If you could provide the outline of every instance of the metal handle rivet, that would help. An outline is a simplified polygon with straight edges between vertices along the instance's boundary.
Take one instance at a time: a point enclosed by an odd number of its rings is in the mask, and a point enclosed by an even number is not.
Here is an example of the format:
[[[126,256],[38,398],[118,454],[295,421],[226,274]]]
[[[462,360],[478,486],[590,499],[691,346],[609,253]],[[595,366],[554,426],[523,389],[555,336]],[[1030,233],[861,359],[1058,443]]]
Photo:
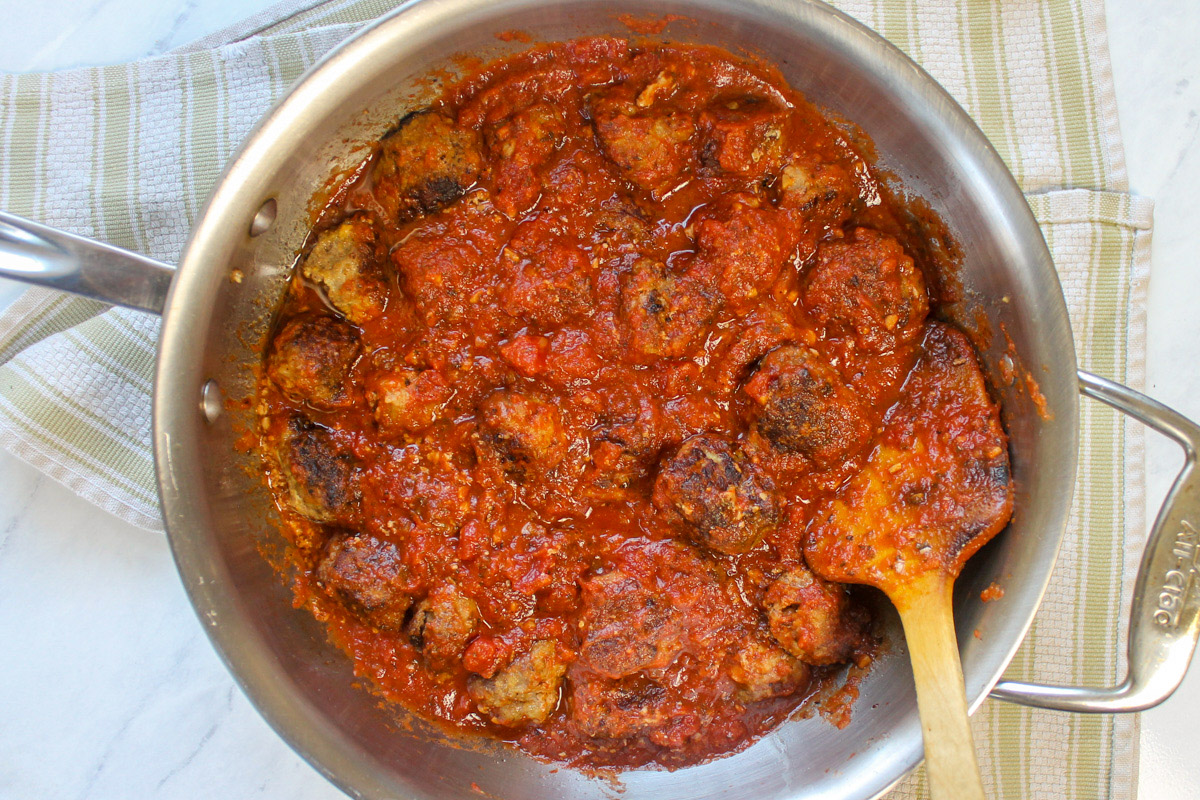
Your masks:
[[[200,410],[208,423],[213,423],[221,416],[223,406],[220,388],[215,380],[210,379],[202,386],[201,395]]]
[[[257,237],[269,230],[274,223],[277,215],[277,203],[274,198],[270,198],[262,204],[252,220],[249,231],[250,237]]]

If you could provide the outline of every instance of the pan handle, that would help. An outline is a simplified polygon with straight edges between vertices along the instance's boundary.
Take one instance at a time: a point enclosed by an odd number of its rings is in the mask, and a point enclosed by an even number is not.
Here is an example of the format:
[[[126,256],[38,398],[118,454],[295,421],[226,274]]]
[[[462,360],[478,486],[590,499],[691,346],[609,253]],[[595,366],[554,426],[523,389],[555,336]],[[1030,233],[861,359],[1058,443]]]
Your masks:
[[[0,276],[75,294],[113,304],[158,314],[162,312],[174,269],[168,265],[116,247],[54,229],[8,213],[0,212]]]
[[[1114,713],[1138,711],[1153,707],[1168,698],[1182,682],[1200,637],[1200,473],[1196,472],[1197,452],[1200,448],[1200,426],[1150,398],[1111,381],[1079,371],[1080,392],[1120,410],[1181,444],[1186,460],[1160,510],[1149,537],[1134,588],[1128,639],[1128,672],[1117,687],[1099,689],[1049,686],[1008,681],[1000,682],[992,692],[993,697],[1030,706],[1073,712]]]

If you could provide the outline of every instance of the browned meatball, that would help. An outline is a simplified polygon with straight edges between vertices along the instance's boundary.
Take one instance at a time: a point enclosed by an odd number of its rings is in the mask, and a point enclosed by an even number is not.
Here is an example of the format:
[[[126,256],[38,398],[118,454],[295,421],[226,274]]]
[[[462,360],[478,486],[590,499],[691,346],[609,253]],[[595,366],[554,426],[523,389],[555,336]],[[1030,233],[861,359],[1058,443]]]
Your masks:
[[[483,166],[480,137],[476,131],[456,126],[453,120],[438,111],[427,109],[411,113],[403,118],[395,130],[382,140],[380,154],[374,170],[374,195],[389,218],[402,223],[424,213],[430,213],[448,205],[461,196],[474,184]]]
[[[747,551],[759,542],[764,534],[775,527],[779,519],[779,500],[770,479],[760,474],[750,461],[734,451],[724,439],[707,433],[687,439],[676,452],[662,464],[654,486],[653,499],[655,505],[682,523],[688,535],[699,544],[722,553],[738,553]]]
[[[405,630],[416,648],[420,650],[426,662],[435,670],[448,670],[460,663],[466,644],[475,631],[479,620],[479,610],[477,604],[452,583],[446,583],[435,588],[416,606]]]
[[[361,217],[352,217],[336,227],[321,233],[301,266],[301,272],[307,279],[319,285],[332,305],[351,322],[360,325],[379,316],[387,306],[388,288],[377,261],[375,251],[376,233],[369,221]]]
[[[700,124],[707,140],[702,149],[701,159],[706,166],[752,180],[762,180],[779,173],[783,156],[783,129],[787,113],[773,103],[756,98],[720,101],[700,115]]]
[[[593,228],[597,254],[605,258],[619,256],[634,252],[647,243],[652,234],[651,226],[643,217],[641,211],[631,203],[614,202],[597,210],[593,220]]]
[[[363,533],[348,533],[331,538],[316,568],[317,584],[362,620],[382,630],[398,631],[402,628],[406,614],[413,601],[406,587],[407,574],[399,548],[391,542]]]
[[[850,171],[840,163],[824,161],[817,157],[809,155],[792,158],[782,169],[777,183],[780,208],[800,212],[812,234],[819,238],[845,224],[862,201]]]
[[[548,103],[535,103],[508,116],[486,130],[485,141],[489,154],[494,158],[493,177],[496,188],[495,204],[507,217],[514,218],[530,210],[541,194],[542,184],[535,170],[544,165],[562,144],[566,136],[567,124],[562,112]]]
[[[498,458],[506,470],[512,474],[523,475],[531,467],[541,470],[553,469],[562,461],[567,449],[566,435],[557,408],[551,403],[533,396],[510,390],[503,390],[488,396],[479,406],[480,425],[476,449],[481,458],[491,456]]]
[[[584,609],[579,628],[583,639],[579,664],[607,678],[618,679],[642,670],[666,667],[682,649],[684,637],[680,616],[668,601],[659,598],[638,580],[617,570],[587,579],[582,585]]]
[[[297,417],[290,420],[281,437],[277,453],[282,474],[287,484],[289,503],[296,512],[317,522],[345,521],[351,517],[358,504],[358,494],[355,482],[355,463],[353,457],[344,450],[330,430],[318,426],[305,419]]]
[[[621,310],[632,348],[644,356],[677,358],[685,356],[697,345],[716,313],[716,305],[709,290],[697,280],[685,276],[671,274],[665,264],[644,258],[636,262],[621,291]]]
[[[621,170],[628,179],[658,200],[687,178],[698,155],[696,124],[692,116],[681,111],[640,105],[620,97],[593,97],[590,110],[603,151]]]
[[[811,671],[807,665],[787,653],[777,645],[764,643],[755,638],[748,638],[734,654],[729,670],[730,677],[741,686],[737,695],[746,703],[765,699],[790,695],[805,689],[810,681]]]
[[[896,240],[871,229],[858,228],[848,240],[824,244],[818,251],[818,259],[806,277],[802,302],[810,316],[832,336],[853,336],[859,349],[871,353],[882,353],[911,342],[919,336],[929,308],[925,285],[920,272]]]
[[[712,211],[694,225],[697,251],[695,271],[713,274],[730,309],[739,313],[745,312],[770,290],[780,276],[786,262],[796,249],[796,234],[784,215],[769,206],[760,206],[756,198],[746,195],[737,195],[717,204]]]
[[[500,296],[506,312],[546,329],[560,325],[573,315],[582,314],[591,308],[590,262],[580,243],[570,236],[555,232],[557,217],[544,216],[518,225],[502,262],[503,280]]]
[[[872,428],[867,409],[848,387],[843,385],[836,371],[811,349],[797,345],[785,345],[768,354],[745,386],[746,393],[755,402],[753,431],[780,452],[805,456],[822,469],[833,467],[861,451],[870,440]]]
[[[496,724],[512,727],[544,722],[558,705],[560,688],[566,671],[566,665],[555,642],[543,640],[534,643],[528,653],[521,655],[490,678],[472,676],[468,678],[468,691],[480,711]]]
[[[668,690],[658,682],[639,675],[614,682],[602,679],[590,680],[582,677],[571,681],[571,715],[582,732],[591,737],[616,739],[631,738],[641,734],[649,734],[652,740],[658,730],[667,726],[671,722],[672,710]]]
[[[772,636],[791,654],[805,663],[816,665],[828,665],[846,661],[861,642],[863,625],[860,616],[850,611],[845,586],[828,583],[816,577],[806,567],[796,567],[775,580],[767,590],[763,603],[768,615],[768,623]]]
[[[389,434],[419,434],[431,426],[439,417],[454,391],[440,373],[433,369],[421,370],[401,368],[395,370],[373,374],[367,381],[367,399],[374,405],[374,416],[382,431]]]
[[[288,398],[297,402],[306,402],[317,409],[329,410],[346,406],[353,401],[353,394],[347,390],[347,378],[359,356],[360,348],[357,332],[347,323],[329,315],[304,315],[291,320],[274,338],[267,368],[270,377]]]
[[[587,482],[586,491],[595,500],[626,499],[629,486],[647,475],[650,466],[664,444],[664,416],[661,408],[653,398],[643,397],[635,406],[624,392],[606,398],[606,407],[599,415],[591,445],[591,463],[584,477]]]

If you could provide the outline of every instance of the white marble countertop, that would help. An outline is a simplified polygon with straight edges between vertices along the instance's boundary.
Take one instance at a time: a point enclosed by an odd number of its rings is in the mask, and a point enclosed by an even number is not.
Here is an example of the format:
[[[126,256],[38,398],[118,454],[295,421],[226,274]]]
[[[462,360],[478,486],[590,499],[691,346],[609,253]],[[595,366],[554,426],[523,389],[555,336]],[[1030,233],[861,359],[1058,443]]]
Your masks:
[[[342,796],[274,734],[237,689],[199,626],[177,577],[164,537],[132,528],[96,509],[0,450],[0,642],[0,798],[290,797],[299,800]],[[1107,0],[1114,74],[1132,189],[1157,200],[1149,308],[1148,390],[1152,396],[1200,420],[1200,269],[1195,262],[1200,230],[1195,221],[1200,198],[1200,7],[1194,0]],[[274,0],[0,0],[0,71],[29,71],[114,63],[163,52],[210,33],[271,5]],[[1142,800],[1200,800],[1200,728],[1193,717],[1200,706],[1200,668],[1194,668],[1172,700],[1143,716],[1139,780]],[[1151,439],[1148,448],[1150,501],[1161,499],[1181,460],[1173,445]],[[0,280],[0,308],[8,304],[21,289]]]

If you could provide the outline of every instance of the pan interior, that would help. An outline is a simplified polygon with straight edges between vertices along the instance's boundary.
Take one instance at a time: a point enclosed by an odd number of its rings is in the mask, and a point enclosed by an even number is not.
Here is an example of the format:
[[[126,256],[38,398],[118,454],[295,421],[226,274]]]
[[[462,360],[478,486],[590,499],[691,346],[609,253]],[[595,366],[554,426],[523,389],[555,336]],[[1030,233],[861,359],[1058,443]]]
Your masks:
[[[282,546],[258,465],[236,445],[255,420],[249,403],[261,344],[309,220],[310,198],[335,171],[357,164],[366,147],[433,91],[415,80],[438,67],[454,70],[454,54],[502,55],[527,45],[502,42],[495,34],[519,28],[539,42],[592,34],[631,35],[618,15],[682,14],[656,38],[712,44],[769,59],[808,99],[859,125],[875,142],[880,164],[941,215],[965,254],[962,277],[970,312],[984,314],[993,332],[1005,329],[1016,347],[1019,368],[1033,371],[1049,413],[1042,415],[1019,385],[998,388],[1011,445],[1017,511],[1010,528],[973,560],[959,582],[956,609],[969,700],[976,706],[999,677],[1034,617],[1064,532],[1075,472],[1077,425],[1074,350],[1061,291],[1044,242],[1018,188],[978,129],[937,85],[895,49],[837,12],[817,2],[573,0],[548,4],[526,0],[424,0],[404,7],[326,59],[256,128],[218,186],[192,236],[167,305],[155,400],[155,436],[161,492],[173,549],[187,589],[215,645],[253,702],[286,740],[333,781],[355,796],[442,798],[489,796],[520,799],[621,797],[634,798],[868,798],[882,792],[919,762],[922,747],[911,674],[901,645],[879,660],[863,684],[850,724],[840,731],[821,718],[792,720],[740,754],[675,772],[639,771],[622,774],[619,786],[537,762],[498,745],[454,741],[390,709],[358,685],[345,658],[306,611],[293,609],[291,593],[259,553]],[[210,424],[200,410],[201,387],[212,378],[221,387],[228,411]],[[268,198],[276,201],[277,219],[267,232],[251,237],[251,221]],[[981,355],[995,376],[1006,344],[1000,336]],[[978,594],[994,580],[1006,589],[1004,602],[982,604]]]

